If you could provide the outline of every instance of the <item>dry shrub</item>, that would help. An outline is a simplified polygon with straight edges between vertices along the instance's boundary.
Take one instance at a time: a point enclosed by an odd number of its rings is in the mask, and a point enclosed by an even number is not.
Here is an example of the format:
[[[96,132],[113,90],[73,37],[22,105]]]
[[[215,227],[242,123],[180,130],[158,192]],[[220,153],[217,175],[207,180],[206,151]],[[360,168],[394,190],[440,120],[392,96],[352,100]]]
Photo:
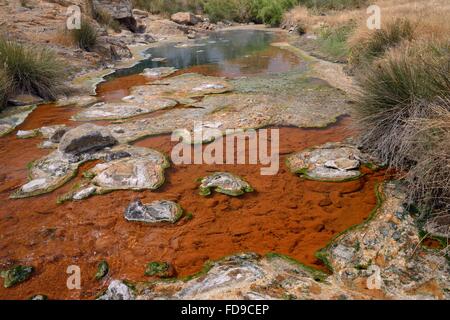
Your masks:
[[[54,52],[46,48],[39,48],[28,46],[22,44],[8,39],[0,38],[0,64],[7,75],[12,82],[11,90],[15,93],[21,93],[21,92],[34,94],[46,99],[54,99],[62,90],[63,67],[62,63],[56,56]]]
[[[6,104],[11,93],[11,89],[12,82],[9,76],[6,72],[5,70],[0,68],[0,108],[4,107]]]
[[[383,24],[382,28],[378,30],[368,31],[364,37],[354,38],[349,42],[350,48],[350,54],[349,63],[354,66],[359,66],[363,64],[369,63],[375,58],[382,56],[385,51],[400,44],[405,41],[412,41],[415,35],[415,27],[408,19],[396,19]]]
[[[363,127],[362,142],[363,146],[393,168],[407,173],[405,178],[409,183],[409,197],[422,208],[438,210],[448,210],[450,167],[450,137],[449,133],[450,95],[450,42],[421,41],[406,44],[388,51],[385,57],[377,60],[362,73],[366,76],[360,79],[361,91],[358,102],[362,129]]]
[[[434,215],[450,214],[450,99],[446,98],[437,101],[427,106],[428,112],[427,116],[414,117],[406,122],[406,126],[410,136],[408,140],[403,141],[401,152],[410,155],[414,162],[405,177],[409,184],[409,193],[412,201],[419,203],[428,208],[434,209]]]

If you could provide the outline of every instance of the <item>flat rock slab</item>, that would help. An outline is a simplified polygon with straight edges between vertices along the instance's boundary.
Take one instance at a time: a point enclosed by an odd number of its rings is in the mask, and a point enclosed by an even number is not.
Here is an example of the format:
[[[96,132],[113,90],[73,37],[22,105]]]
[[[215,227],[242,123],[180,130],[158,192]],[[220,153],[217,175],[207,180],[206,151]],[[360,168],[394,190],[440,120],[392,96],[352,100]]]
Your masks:
[[[153,79],[166,77],[178,71],[178,69],[171,67],[161,67],[157,68],[145,68],[142,74],[143,75],[148,78]]]
[[[287,164],[291,171],[313,180],[324,181],[344,181],[358,178],[362,175],[359,169],[360,165],[361,153],[356,147],[339,143],[327,143],[327,144],[302,151],[291,155],[287,160]]]
[[[23,123],[26,119],[36,107],[36,104],[31,106],[26,106],[10,107],[3,110],[0,114],[0,137],[4,136],[12,131],[18,126]]]
[[[70,130],[66,133],[62,137],[58,148],[60,152],[73,156],[78,156],[89,151],[101,149],[115,145],[117,141],[106,127],[102,127],[87,123]]]
[[[131,221],[143,222],[148,223],[153,223],[166,222],[173,223],[177,222],[182,215],[183,211],[180,206],[176,203],[172,201],[164,200],[159,201],[155,201],[149,204],[144,204],[138,199],[130,203],[126,210],[124,215],[126,220]]]
[[[101,191],[124,190],[154,190],[160,187],[164,181],[164,169],[168,167],[168,163],[164,156],[160,153],[152,150],[153,152],[143,156],[137,157],[126,158],[96,165],[90,172],[96,177],[91,182],[97,187],[97,192]]]
[[[92,96],[73,96],[75,97],[70,97],[61,99],[56,102],[55,105],[60,107],[71,106],[86,107],[93,104],[97,102],[98,100],[96,97]]]
[[[233,89],[232,85],[223,78],[206,76],[193,73],[189,73],[167,79],[156,81],[148,85],[138,86],[131,90],[131,95],[143,97],[145,99],[157,96],[177,99],[178,98],[184,98],[201,97],[206,95],[223,93],[231,91]]]
[[[200,191],[200,195],[206,196],[211,194],[211,189],[217,192],[232,196],[239,196],[244,194],[247,192],[254,192],[253,188],[245,181],[241,178],[230,173],[226,172],[218,172],[206,177],[201,180]]]
[[[80,121],[105,120],[113,120],[124,119],[150,113],[160,110],[176,106],[177,105],[177,101],[170,99],[161,98],[141,99],[135,96],[130,96],[126,98],[130,102],[114,103],[98,103],[82,111],[74,116],[71,120]]]

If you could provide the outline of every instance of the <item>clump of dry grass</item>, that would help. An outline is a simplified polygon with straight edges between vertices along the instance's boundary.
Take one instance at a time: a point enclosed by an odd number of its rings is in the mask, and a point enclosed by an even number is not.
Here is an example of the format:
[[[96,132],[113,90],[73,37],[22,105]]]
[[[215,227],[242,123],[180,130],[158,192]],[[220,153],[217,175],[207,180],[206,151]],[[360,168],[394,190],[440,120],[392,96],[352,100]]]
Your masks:
[[[407,173],[405,178],[409,185],[409,197],[422,208],[438,210],[448,209],[448,198],[450,194],[450,133],[449,129],[450,101],[450,42],[419,41],[404,44],[387,52],[383,58],[377,60],[365,69],[364,76],[360,78],[361,90],[358,103],[363,131],[362,136],[362,145],[391,167]]]
[[[414,117],[408,120],[406,124],[406,131],[410,133],[410,139],[403,141],[402,149],[402,153],[409,154],[414,160],[413,166],[409,168],[405,177],[411,187],[410,190],[410,197],[414,202],[419,203],[429,209],[434,209],[434,215],[450,214],[450,98],[445,98],[437,101],[427,106],[428,113],[426,116]]]
[[[5,70],[0,68],[0,108],[4,107],[6,104],[11,93],[12,87],[11,88],[12,82]]]
[[[56,56],[54,52],[45,48],[37,48],[29,46],[4,38],[0,38],[0,65],[7,77],[11,82],[10,91],[16,93],[29,93],[37,95],[45,99],[53,99],[62,91],[63,66],[61,62]]]
[[[349,43],[350,51],[349,63],[354,66],[358,66],[369,63],[375,58],[382,56],[385,51],[400,44],[405,41],[413,41],[415,34],[415,27],[408,19],[394,19],[396,20],[384,23],[382,28],[378,30],[368,31],[366,37],[353,37]]]

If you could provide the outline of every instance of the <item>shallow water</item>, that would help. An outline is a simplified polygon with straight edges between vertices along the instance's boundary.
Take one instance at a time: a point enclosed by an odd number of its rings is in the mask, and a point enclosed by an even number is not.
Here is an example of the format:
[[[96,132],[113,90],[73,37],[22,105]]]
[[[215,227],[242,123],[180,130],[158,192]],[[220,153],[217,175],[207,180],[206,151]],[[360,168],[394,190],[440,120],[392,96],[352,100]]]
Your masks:
[[[284,72],[301,68],[304,64],[297,56],[285,50],[272,46],[271,43],[280,41],[284,38],[279,33],[260,30],[231,30],[233,31],[218,32],[211,34],[209,38],[196,40],[185,44],[170,43],[145,51],[150,57],[131,68],[120,70],[113,74],[108,79],[142,72],[146,68],[152,68],[165,66],[174,67],[180,70],[200,66],[208,70],[208,74],[231,77],[264,73],[266,74]],[[164,62],[152,61],[156,58],[165,58]]]
[[[350,118],[345,117],[336,124],[323,129],[280,128],[280,172],[274,176],[260,176],[260,165],[174,165],[166,171],[166,183],[156,192],[119,191],[78,202],[70,202],[60,205],[56,203],[57,198],[70,190],[81,178],[81,173],[96,164],[92,162],[83,165],[75,179],[50,194],[26,199],[11,200],[8,195],[27,180],[27,164],[51,152],[35,147],[41,140],[37,138],[22,140],[16,138],[14,133],[0,139],[0,231],[0,270],[15,264],[33,265],[37,271],[30,280],[16,287],[8,289],[0,288],[0,298],[14,298],[25,299],[35,294],[45,294],[54,299],[91,299],[104,288],[110,278],[137,281],[150,280],[143,275],[146,263],[156,260],[172,262],[179,276],[192,274],[200,270],[206,261],[238,252],[253,251],[262,254],[276,252],[288,255],[308,265],[325,270],[324,266],[314,257],[314,253],[323,247],[337,234],[367,218],[376,204],[375,185],[384,179],[384,172],[365,171],[366,175],[360,180],[341,183],[322,183],[304,180],[289,172],[284,162],[287,154],[330,141],[340,141],[353,134]],[[216,34],[206,47],[178,48],[169,45],[151,51],[152,57],[163,56],[169,58],[164,65],[184,68],[177,73],[197,72],[209,75],[236,77],[291,71],[296,68],[303,71],[304,63],[292,53],[270,45],[271,42],[281,40],[279,35],[265,32],[234,31],[229,34]],[[177,201],[187,213],[193,213],[193,220],[183,218],[174,225],[150,225],[128,222],[123,217],[125,207],[136,198],[140,198],[143,202],[164,199]],[[252,185],[256,191],[238,198],[215,194],[206,198],[199,196],[197,179],[216,171],[227,171],[240,175]],[[146,61],[132,69],[121,71],[99,86],[98,95],[102,100],[113,101],[126,96],[130,87],[148,82],[146,78],[137,74],[147,67],[161,66],[150,61]],[[68,119],[81,108],[42,105],[18,129],[32,129],[47,125],[64,123],[78,125]],[[138,141],[135,145],[156,149],[169,154],[173,146],[169,136],[161,135]],[[79,265],[82,271],[82,290],[68,290],[66,268],[70,265]],[[98,262],[105,259],[109,262],[111,272],[106,280],[99,282],[93,280]],[[207,50],[202,54],[195,50]],[[228,38],[234,41],[221,41]]]

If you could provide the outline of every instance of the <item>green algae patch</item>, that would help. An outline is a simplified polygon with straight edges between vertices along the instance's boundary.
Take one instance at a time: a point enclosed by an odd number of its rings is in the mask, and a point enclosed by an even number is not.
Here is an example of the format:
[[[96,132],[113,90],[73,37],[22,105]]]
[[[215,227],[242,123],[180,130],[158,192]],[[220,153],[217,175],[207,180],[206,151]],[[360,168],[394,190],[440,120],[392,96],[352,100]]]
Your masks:
[[[171,277],[174,273],[173,267],[172,267],[170,263],[166,262],[164,262],[155,261],[147,264],[146,269],[144,273],[147,276],[155,276],[163,278],[167,278]]]
[[[34,268],[30,266],[23,266],[19,265],[7,270],[0,272],[0,276],[4,278],[4,286],[5,288],[9,288],[14,286],[27,280],[30,278],[34,270]]]
[[[98,264],[97,271],[95,275],[95,279],[99,281],[100,280],[102,279],[107,275],[109,271],[109,267],[108,263],[104,260]]]

